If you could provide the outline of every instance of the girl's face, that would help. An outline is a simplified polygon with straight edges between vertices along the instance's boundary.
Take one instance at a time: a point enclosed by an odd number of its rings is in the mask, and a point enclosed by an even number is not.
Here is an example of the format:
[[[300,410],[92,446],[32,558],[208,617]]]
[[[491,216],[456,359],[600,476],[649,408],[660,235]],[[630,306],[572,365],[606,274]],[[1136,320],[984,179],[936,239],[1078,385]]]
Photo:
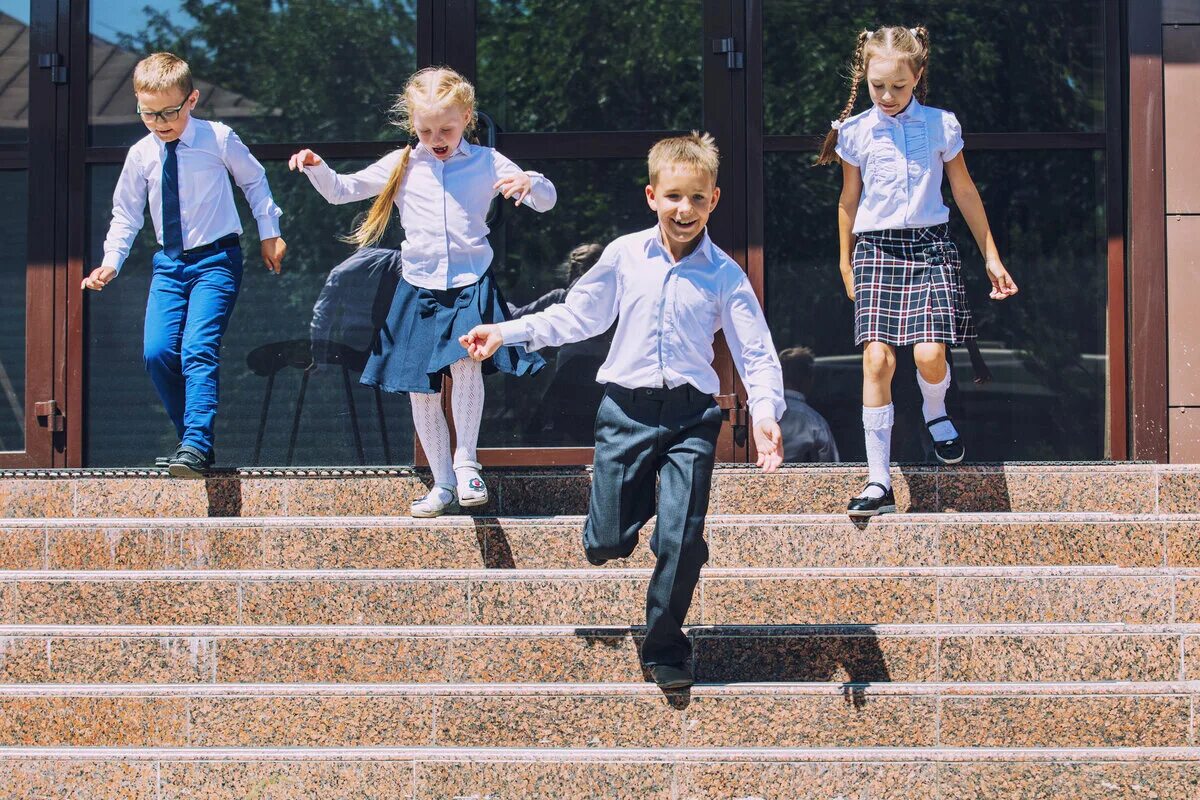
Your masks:
[[[920,73],[914,74],[907,59],[896,55],[884,54],[871,58],[867,67],[866,78],[872,102],[884,113],[892,116],[902,111],[908,106],[920,77]]]
[[[413,127],[420,142],[440,160],[446,160],[457,151],[464,132],[470,121],[470,113],[460,106],[450,106],[440,109],[429,109],[421,111],[414,111],[412,118]]]

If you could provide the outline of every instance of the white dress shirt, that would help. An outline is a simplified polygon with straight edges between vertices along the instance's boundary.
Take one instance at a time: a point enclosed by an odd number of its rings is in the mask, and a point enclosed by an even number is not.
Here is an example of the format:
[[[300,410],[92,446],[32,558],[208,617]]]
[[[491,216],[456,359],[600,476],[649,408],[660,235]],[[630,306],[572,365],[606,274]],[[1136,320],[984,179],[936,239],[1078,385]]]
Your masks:
[[[230,174],[244,193],[257,224],[260,240],[280,236],[279,218],[283,213],[275,203],[263,168],[232,129],[224,124],[192,117],[183,131],[176,149],[183,248],[190,249],[211,243],[231,233],[242,234],[242,229],[229,180]],[[103,265],[120,270],[144,221],[144,210],[148,200],[157,240],[162,245],[162,168],[166,153],[166,145],[151,132],[134,144],[128,153],[113,196],[113,216],[104,245]]]
[[[492,200],[498,193],[493,185],[500,179],[522,172],[516,164],[492,148],[470,144],[463,139],[453,155],[444,162],[419,143],[413,150],[395,201],[406,238],[401,249],[404,280],[417,287],[442,290],[476,284],[492,263],[493,251],[487,239],[489,228],[485,220]],[[403,150],[395,150],[361,171],[343,177],[332,170],[326,162],[302,169],[314,186],[329,203],[342,204],[375,197],[382,191]],[[531,178],[531,190],[522,203],[539,212],[547,212],[557,203],[554,184],[537,172],[526,172]]]
[[[620,237],[608,246],[595,266],[582,276],[571,289],[564,302],[537,313],[499,324],[505,343],[523,343],[531,350],[585,340],[605,332],[617,320],[612,346],[595,379],[602,383],[615,383],[626,388],[677,387],[687,382],[703,393],[716,394],[720,389],[719,379],[712,366],[714,333],[722,329],[737,369],[747,389],[750,410],[755,419],[780,419],[785,409],[781,367],[761,307],[746,276],[737,263],[712,243],[706,231],[690,256],[676,262],[660,239],[659,227]]]
[[[893,117],[883,113],[876,106],[845,121],[838,132],[837,154],[845,162],[861,168],[863,189],[853,228],[854,233],[871,231],[937,226],[949,220],[949,210],[943,200],[941,189],[944,162],[952,160],[964,148],[960,124],[951,112],[924,106],[914,97],[907,109]]]

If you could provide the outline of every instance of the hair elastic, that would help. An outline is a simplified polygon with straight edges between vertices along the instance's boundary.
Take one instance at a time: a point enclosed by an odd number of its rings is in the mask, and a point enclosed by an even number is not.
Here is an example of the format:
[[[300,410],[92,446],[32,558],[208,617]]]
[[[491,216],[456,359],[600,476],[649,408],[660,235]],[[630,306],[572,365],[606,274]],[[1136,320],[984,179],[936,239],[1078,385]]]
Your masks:
[[[842,120],[833,120],[829,123],[832,130],[839,131],[844,123]]]

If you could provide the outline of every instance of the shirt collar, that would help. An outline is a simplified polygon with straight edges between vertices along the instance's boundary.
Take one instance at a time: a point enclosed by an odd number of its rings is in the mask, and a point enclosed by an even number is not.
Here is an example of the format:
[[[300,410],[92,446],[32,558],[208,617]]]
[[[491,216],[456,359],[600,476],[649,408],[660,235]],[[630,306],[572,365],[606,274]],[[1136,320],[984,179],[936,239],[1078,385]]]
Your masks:
[[[918,118],[920,112],[923,107],[914,95],[909,104],[904,110],[893,117],[890,117],[882,112],[877,105],[873,105],[871,112],[874,116],[875,122],[885,122],[893,120],[902,123],[911,119]]]
[[[190,116],[188,122],[178,139],[181,144],[187,147],[192,147],[196,136],[196,129],[198,120]],[[161,151],[165,150],[167,143],[158,138],[155,134],[149,133],[156,143]]]
[[[702,232],[700,241],[692,252],[678,263],[688,262],[698,255],[702,257],[710,264],[715,264],[717,260],[714,245],[709,235],[706,227]],[[644,245],[648,254],[655,248],[666,258],[673,259],[668,248],[663,243],[659,225],[657,225],[647,231],[648,235]]]

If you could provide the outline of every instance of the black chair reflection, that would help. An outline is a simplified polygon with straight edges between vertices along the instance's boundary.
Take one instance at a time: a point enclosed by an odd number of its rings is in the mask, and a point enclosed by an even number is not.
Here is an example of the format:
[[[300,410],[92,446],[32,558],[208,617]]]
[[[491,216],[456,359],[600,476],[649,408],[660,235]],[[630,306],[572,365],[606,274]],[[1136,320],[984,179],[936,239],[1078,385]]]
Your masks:
[[[366,465],[366,460],[353,393],[350,370],[361,372],[368,354],[338,342],[326,341],[311,342],[308,338],[266,344],[252,350],[247,356],[247,366],[255,374],[265,377],[267,381],[259,426],[256,437],[252,465],[259,466],[263,441],[269,417],[271,398],[276,377],[283,369],[294,368],[301,370],[302,375],[293,415],[286,460],[286,465],[292,465],[308,383],[315,365],[331,365],[340,367],[356,452],[361,465]],[[380,431],[383,444],[385,463],[391,463],[390,447],[386,427],[381,391],[375,387],[374,393]]]

